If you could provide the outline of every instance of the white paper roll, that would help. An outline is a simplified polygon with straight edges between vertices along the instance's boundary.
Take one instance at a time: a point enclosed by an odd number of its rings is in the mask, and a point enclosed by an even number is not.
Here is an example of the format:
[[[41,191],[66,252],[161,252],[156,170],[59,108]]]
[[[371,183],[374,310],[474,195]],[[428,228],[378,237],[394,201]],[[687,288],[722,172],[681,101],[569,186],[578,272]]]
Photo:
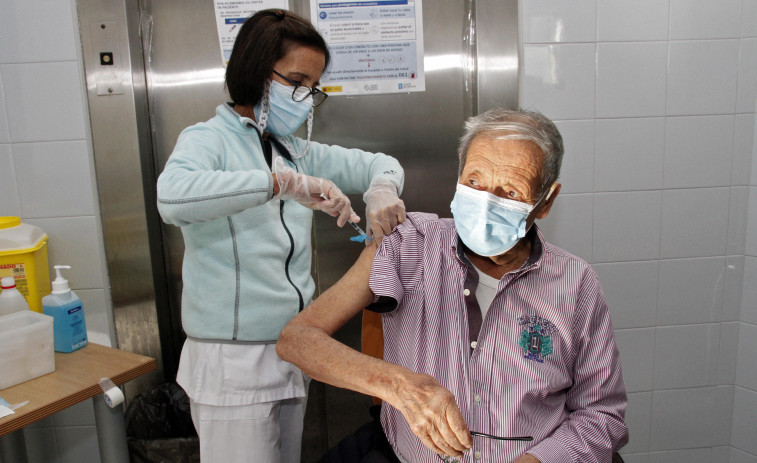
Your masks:
[[[111,408],[119,405],[124,402],[124,396],[121,390],[117,387],[114,387],[104,391],[104,398],[107,405]]]

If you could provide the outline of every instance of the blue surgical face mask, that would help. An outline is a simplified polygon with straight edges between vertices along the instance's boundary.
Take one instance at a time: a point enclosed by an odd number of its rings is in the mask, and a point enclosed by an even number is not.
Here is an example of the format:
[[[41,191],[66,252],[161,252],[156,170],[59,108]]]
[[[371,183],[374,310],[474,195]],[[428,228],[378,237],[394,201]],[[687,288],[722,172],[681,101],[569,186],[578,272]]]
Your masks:
[[[468,248],[475,253],[482,256],[498,256],[512,249],[526,234],[526,221],[535,206],[516,201],[498,197],[485,191],[477,190],[457,183],[456,193],[451,204],[451,209],[459,237]]]
[[[292,135],[307,119],[312,107],[312,95],[300,102],[297,102],[292,99],[292,87],[284,85],[276,81],[272,80],[270,86],[270,95],[268,116],[265,130],[275,135],[280,136]],[[260,114],[262,111],[262,101],[255,108],[256,119],[260,120]]]

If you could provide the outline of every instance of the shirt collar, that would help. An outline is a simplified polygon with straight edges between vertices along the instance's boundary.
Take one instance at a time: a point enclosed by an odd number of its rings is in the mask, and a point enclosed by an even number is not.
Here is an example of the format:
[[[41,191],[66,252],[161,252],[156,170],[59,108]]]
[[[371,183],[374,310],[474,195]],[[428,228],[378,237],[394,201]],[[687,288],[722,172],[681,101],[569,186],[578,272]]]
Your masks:
[[[529,270],[538,266],[540,260],[543,253],[544,245],[544,238],[538,226],[534,223],[529,230],[524,238],[530,241],[531,245],[531,252],[527,260],[516,272]],[[467,266],[472,266],[472,264],[464,253],[466,247],[455,231],[453,242],[452,241],[451,246],[460,261]]]

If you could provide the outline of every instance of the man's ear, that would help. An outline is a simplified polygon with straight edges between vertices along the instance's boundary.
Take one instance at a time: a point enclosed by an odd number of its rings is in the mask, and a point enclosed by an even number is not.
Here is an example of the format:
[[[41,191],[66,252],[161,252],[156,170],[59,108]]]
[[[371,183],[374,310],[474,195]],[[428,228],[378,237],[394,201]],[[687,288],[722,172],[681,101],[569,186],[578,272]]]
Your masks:
[[[561,184],[556,182],[553,186],[550,192],[542,203],[537,208],[534,212],[535,213],[534,217],[538,219],[543,219],[547,217],[555,200],[559,193],[561,188]]]

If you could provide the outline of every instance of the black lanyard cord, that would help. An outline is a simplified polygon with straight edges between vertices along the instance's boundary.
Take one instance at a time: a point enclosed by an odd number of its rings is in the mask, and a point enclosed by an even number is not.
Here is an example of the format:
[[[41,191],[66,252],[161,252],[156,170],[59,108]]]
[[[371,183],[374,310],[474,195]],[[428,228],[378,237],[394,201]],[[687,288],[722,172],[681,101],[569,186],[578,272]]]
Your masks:
[[[277,148],[278,153],[293,164],[294,164],[293,158],[287,148],[273,136],[267,132],[261,135],[259,131],[253,128],[253,129],[258,136],[262,147],[264,156],[268,166],[272,171],[272,144]],[[295,164],[295,170],[297,169]]]

